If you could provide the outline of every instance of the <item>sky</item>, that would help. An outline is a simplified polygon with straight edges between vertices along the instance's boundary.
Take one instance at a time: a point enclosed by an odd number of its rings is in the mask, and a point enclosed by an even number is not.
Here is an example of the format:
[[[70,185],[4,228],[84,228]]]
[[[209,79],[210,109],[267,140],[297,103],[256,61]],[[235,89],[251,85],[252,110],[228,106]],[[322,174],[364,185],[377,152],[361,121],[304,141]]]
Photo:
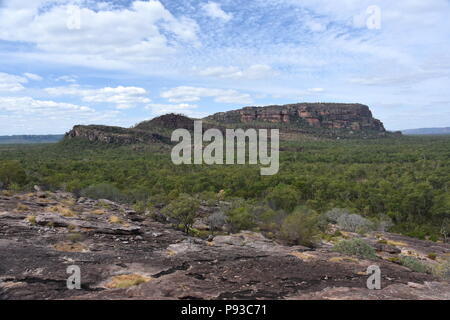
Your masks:
[[[238,109],[243,107],[302,102],[342,102],[367,104],[375,117],[383,121],[388,130],[450,126],[450,0],[339,0],[195,0],[126,1],[58,0],[0,0],[0,135],[25,134],[59,134],[67,132],[76,124],[99,124],[129,127],[141,121],[172,112],[198,118],[219,112]]]

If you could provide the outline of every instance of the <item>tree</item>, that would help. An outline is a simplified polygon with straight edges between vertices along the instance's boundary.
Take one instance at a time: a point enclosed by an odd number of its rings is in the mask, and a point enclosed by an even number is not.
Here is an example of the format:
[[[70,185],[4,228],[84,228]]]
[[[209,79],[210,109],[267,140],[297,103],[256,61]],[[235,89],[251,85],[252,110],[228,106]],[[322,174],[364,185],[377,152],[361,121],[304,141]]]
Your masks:
[[[299,207],[294,210],[294,212],[287,217],[284,221],[281,228],[281,236],[290,243],[308,246],[313,246],[319,233],[318,222],[318,216],[316,212],[303,207]]]
[[[245,205],[244,206],[238,207],[233,208],[226,212],[227,217],[227,221],[231,227],[232,232],[238,232],[242,230],[251,230],[255,225],[254,217],[250,211],[249,207]]]
[[[271,207],[276,210],[282,209],[291,212],[295,207],[298,203],[298,192],[293,186],[282,184],[280,184],[273,188],[270,192],[267,197],[268,202]]]
[[[195,221],[200,204],[198,200],[186,194],[181,194],[177,199],[172,201],[164,208],[163,207],[162,213],[172,218],[182,225],[184,229],[185,233],[189,234],[189,231]]]
[[[4,161],[0,163],[0,186],[6,189],[6,188],[10,187],[13,183],[20,185],[26,182],[27,176],[24,170],[21,165],[18,161]]]
[[[210,229],[212,235],[213,235],[215,230],[219,229],[225,225],[226,223],[226,218],[225,214],[221,211],[218,211],[214,213],[207,218],[208,225]]]

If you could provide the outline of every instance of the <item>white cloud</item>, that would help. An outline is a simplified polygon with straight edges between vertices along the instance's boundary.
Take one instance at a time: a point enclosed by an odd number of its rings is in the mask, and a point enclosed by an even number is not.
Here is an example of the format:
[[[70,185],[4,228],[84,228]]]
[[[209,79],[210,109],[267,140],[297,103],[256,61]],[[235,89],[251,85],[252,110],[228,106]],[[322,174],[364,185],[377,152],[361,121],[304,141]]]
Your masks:
[[[241,69],[233,66],[229,67],[210,67],[203,70],[198,73],[202,76],[211,77],[229,79],[246,79],[255,80],[265,78],[276,75],[276,73],[270,66],[261,64],[257,64],[245,69]]]
[[[71,86],[48,88],[44,91],[53,96],[79,96],[82,101],[92,103],[106,103],[115,104],[117,109],[129,109],[134,107],[139,104],[146,104],[152,102],[147,96],[147,92],[145,89],[137,87],[129,87],[119,86],[114,88],[108,87],[97,89],[86,89],[76,85]]]
[[[207,2],[209,3],[203,5],[202,7],[207,16],[208,16],[212,18],[220,19],[226,22],[230,21],[233,17],[233,15],[229,13],[227,13],[222,9],[220,4],[215,2]]]
[[[0,93],[1,91],[8,92],[17,92],[25,89],[23,85],[23,84],[28,82],[27,78],[19,76],[0,72]]]
[[[27,78],[34,81],[42,81],[43,79],[42,77],[36,74],[30,73],[24,73],[23,75]]]
[[[21,115],[40,115],[52,117],[57,116],[66,116],[69,114],[75,114],[78,116],[92,115],[95,111],[89,107],[76,105],[74,104],[57,102],[49,100],[39,100],[29,97],[0,97],[0,111]]]
[[[197,34],[198,27],[195,21],[186,17],[175,17],[158,1],[133,1],[129,7],[118,7],[104,6],[95,10],[88,7],[79,7],[80,28],[68,28],[68,22],[73,14],[67,2],[48,1],[52,6],[40,7],[45,1],[41,1],[29,6],[23,2],[14,5],[14,1],[5,2],[5,7],[0,8],[0,40],[33,43],[39,50],[54,54],[75,55],[79,54],[85,57],[100,58],[107,60],[142,61],[153,61],[174,52],[179,44],[188,45],[199,45]]]
[[[152,114],[157,115],[162,115],[172,113],[183,114],[190,117],[197,118],[202,118],[208,115],[205,113],[194,111],[199,107],[196,105],[182,103],[180,104],[149,104],[145,109],[151,110]]]
[[[0,134],[61,134],[71,129],[74,125],[83,124],[103,124],[108,123],[111,125],[123,125],[127,122],[129,126],[136,121],[130,121],[123,117],[119,111],[115,110],[110,110],[98,111],[86,106],[60,102],[49,100],[41,100],[26,96],[24,97],[0,97]]]
[[[160,97],[168,99],[171,102],[177,103],[184,102],[191,102],[200,101],[201,98],[208,97],[213,98],[215,102],[224,103],[228,103],[245,104],[252,103],[252,99],[249,94],[241,93],[235,90],[229,90],[208,88],[196,87],[185,86],[181,86],[169,90],[162,93]]]
[[[393,75],[377,76],[373,76],[353,78],[349,79],[349,83],[355,84],[373,86],[378,86],[407,85],[416,84],[425,81],[445,77],[450,78],[448,71],[440,69],[441,70],[420,70],[413,72],[407,72],[399,74]]]
[[[54,80],[60,82],[61,81],[71,83],[75,83],[77,82],[77,78],[76,76],[68,75],[64,75],[59,77],[58,77]]]
[[[321,88],[311,88],[307,90],[308,92],[313,93],[321,93],[325,91],[325,89]]]

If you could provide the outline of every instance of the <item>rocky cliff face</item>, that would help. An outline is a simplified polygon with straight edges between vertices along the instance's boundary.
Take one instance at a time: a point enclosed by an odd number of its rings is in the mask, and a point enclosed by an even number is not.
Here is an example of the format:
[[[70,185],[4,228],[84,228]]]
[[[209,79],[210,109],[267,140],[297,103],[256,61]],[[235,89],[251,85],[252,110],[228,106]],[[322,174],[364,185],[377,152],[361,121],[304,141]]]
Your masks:
[[[66,134],[66,138],[72,139],[73,138],[81,138],[86,139],[91,142],[98,142],[112,144],[129,144],[148,143],[169,142],[168,138],[165,137],[156,133],[148,132],[136,129],[129,129],[117,127],[99,126],[75,126],[71,131]]]
[[[203,129],[216,128],[223,130],[236,124],[249,125],[257,125],[263,128],[265,124],[280,125],[287,131],[299,132],[303,134],[317,135],[334,138],[339,137],[348,137],[357,133],[363,133],[357,136],[375,137],[388,135],[381,121],[374,118],[368,106],[357,104],[310,103],[298,103],[300,104],[280,105],[261,107],[248,107],[238,110],[215,114],[203,119]],[[88,126],[76,126],[66,135],[66,139],[77,138],[83,138],[93,142],[98,142],[112,144],[152,144],[157,143],[170,144],[170,137],[173,130],[182,128],[193,131],[194,120],[181,115],[169,114],[139,124],[132,128],[126,128],[94,125]],[[338,131],[335,129],[343,129]]]
[[[291,124],[308,127],[328,129],[344,129],[356,131],[362,131],[366,130],[386,132],[382,122],[374,118],[368,106],[357,104],[314,103],[298,103],[300,104],[280,105],[261,107],[248,107],[238,110],[222,113],[218,113],[207,118],[209,120],[226,123],[234,123],[265,122],[287,124]]]

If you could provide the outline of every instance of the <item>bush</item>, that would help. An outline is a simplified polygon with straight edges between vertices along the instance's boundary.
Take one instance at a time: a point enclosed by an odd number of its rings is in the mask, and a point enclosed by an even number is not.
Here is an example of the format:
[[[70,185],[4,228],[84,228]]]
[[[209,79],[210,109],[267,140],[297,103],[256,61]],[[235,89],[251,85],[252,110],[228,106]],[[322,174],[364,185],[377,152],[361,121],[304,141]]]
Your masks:
[[[429,267],[425,264],[421,262],[417,259],[413,257],[409,256],[400,256],[399,259],[400,264],[412,270],[413,271],[422,273],[426,273],[430,271]]]
[[[340,216],[339,216],[337,220],[337,223],[339,227],[346,231],[363,233],[368,231],[371,230],[373,226],[371,222],[368,220],[359,215],[355,214],[344,214]]]
[[[172,218],[182,225],[185,231],[188,235],[190,229],[195,221],[200,204],[198,200],[186,194],[181,194],[177,199],[172,201],[164,208],[163,207],[162,213]]]
[[[450,258],[447,259],[443,261],[445,262],[440,263],[433,268],[433,274],[445,280],[450,280]]]
[[[27,181],[27,176],[24,170],[21,165],[18,161],[2,161],[0,164],[0,188],[8,189],[12,184],[22,185]]]
[[[267,200],[271,208],[277,210],[282,209],[291,212],[295,207],[298,203],[298,191],[294,187],[284,184],[280,184],[273,188],[267,196]]]
[[[327,223],[337,224],[339,217],[341,217],[343,215],[349,215],[350,213],[347,209],[335,208],[333,208],[325,213],[324,216]]]
[[[207,222],[212,234],[215,230],[217,230],[223,227],[226,223],[226,217],[224,213],[220,211],[214,213],[207,218]]]
[[[350,240],[344,240],[337,243],[333,248],[333,250],[339,252],[343,254],[355,256],[366,259],[375,259],[376,257],[375,250],[368,244],[364,241],[360,239],[352,239]]]
[[[82,190],[80,193],[81,196],[93,199],[105,199],[110,200],[116,202],[122,202],[126,200],[126,198],[119,189],[112,185],[105,183],[90,186]]]
[[[231,232],[238,232],[242,230],[250,230],[254,228],[256,224],[255,225],[255,220],[248,206],[239,207],[233,208],[226,212],[227,221],[231,228]]]
[[[281,227],[281,234],[282,238],[289,242],[293,244],[297,244],[311,247],[315,244],[318,238],[319,233],[318,224],[318,217],[317,213],[313,211],[306,208],[298,207],[300,208],[295,209],[293,213],[287,217],[285,219]]]

